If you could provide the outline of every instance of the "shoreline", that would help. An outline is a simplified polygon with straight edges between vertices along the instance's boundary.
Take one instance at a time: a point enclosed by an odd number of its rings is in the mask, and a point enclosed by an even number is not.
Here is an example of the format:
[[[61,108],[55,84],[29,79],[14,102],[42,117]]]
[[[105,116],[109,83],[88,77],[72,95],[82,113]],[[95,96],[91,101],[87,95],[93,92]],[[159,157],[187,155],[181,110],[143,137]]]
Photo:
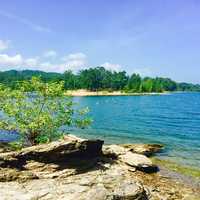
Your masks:
[[[90,91],[82,89],[78,90],[67,90],[65,94],[68,96],[75,96],[79,97],[90,96],[143,96],[150,95],[148,96],[159,95],[166,95],[171,93],[173,92],[168,92],[166,91],[167,92],[158,93],[154,92],[148,93],[149,92],[143,93],[145,92],[141,93],[137,92],[138,93],[127,93],[120,91],[115,91],[111,92],[107,91]]]
[[[186,185],[194,189],[195,189],[199,190],[200,186],[200,170],[196,168],[190,167],[183,165],[177,164],[179,163],[172,162],[166,159],[160,159],[155,155],[150,158],[153,163],[159,167],[159,172],[158,172],[161,177],[169,178],[170,179],[180,183],[184,185]]]
[[[157,157],[156,155],[151,158],[152,162],[171,171],[175,173],[177,173],[190,178],[198,179],[200,182],[200,169],[196,168],[198,167],[193,167],[182,164],[182,165],[178,163],[170,161],[167,159],[162,159],[159,157]]]
[[[168,160],[167,158],[163,159],[158,155],[155,153],[156,154],[150,157],[153,163],[158,165],[174,173],[180,174],[180,175],[185,177],[189,179],[198,179],[200,185],[200,169],[197,168],[199,167],[193,167],[175,162]],[[80,134],[74,133],[76,134],[72,133],[78,137],[86,139],[97,139],[95,138],[101,139],[105,141],[105,145],[118,145],[122,146],[128,144],[126,143],[120,143],[110,142],[108,143],[106,142],[104,137],[94,137],[96,136],[91,137]],[[145,145],[150,145],[154,143],[148,143],[142,142],[140,143],[132,143],[130,144],[136,145],[140,144]],[[166,147],[163,147],[163,151],[165,148]]]
[[[70,134],[60,140],[45,144],[37,145],[25,148],[18,151],[5,152],[0,154],[2,161],[0,169],[1,172],[0,181],[1,194],[7,199],[14,199],[14,194],[20,195],[21,199],[36,199],[44,196],[44,199],[55,199],[62,195],[63,199],[75,199],[82,194],[81,199],[111,199],[107,197],[119,195],[121,199],[142,199],[188,199],[197,200],[200,193],[199,187],[200,183],[174,172],[170,171],[151,161],[150,156],[155,154],[161,150],[163,146],[156,144],[118,144],[104,145],[104,141],[99,139],[93,140],[87,140]],[[19,170],[17,167],[24,166]],[[23,198],[27,196],[31,198]]]
[[[199,182],[200,185],[200,169],[182,164],[168,160],[169,159],[162,159],[160,156],[158,157],[155,152],[155,155],[151,156],[150,157],[153,163],[161,167],[166,169],[170,172],[172,172],[180,175],[186,177],[184,178],[193,179],[197,179]],[[0,140],[0,154],[1,152],[1,148],[3,148],[7,146],[7,144],[9,141],[4,140]],[[86,139],[84,140],[95,139],[81,136],[80,138],[80,135],[68,134],[72,137]],[[105,143],[105,145],[118,145],[120,146],[127,145],[127,143]],[[131,143],[131,145],[153,145],[155,144],[147,143]],[[101,139],[105,140],[103,138],[99,138],[97,139]]]

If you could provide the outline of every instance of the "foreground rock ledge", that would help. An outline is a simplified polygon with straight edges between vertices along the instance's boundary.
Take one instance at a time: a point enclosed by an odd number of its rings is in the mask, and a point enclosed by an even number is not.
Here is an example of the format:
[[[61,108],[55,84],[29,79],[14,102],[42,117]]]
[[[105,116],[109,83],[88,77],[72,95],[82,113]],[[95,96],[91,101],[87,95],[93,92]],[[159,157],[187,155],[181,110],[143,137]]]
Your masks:
[[[53,199],[68,200],[134,200],[157,199],[152,197],[156,196],[160,199],[167,199],[168,196],[172,197],[172,192],[163,196],[153,188],[149,187],[143,182],[149,174],[145,172],[155,172],[158,168],[153,165],[150,159],[144,155],[138,154],[134,151],[132,152],[130,148],[116,145],[103,146],[103,141],[99,140],[83,140],[74,136],[67,136],[64,140],[22,149],[21,151],[15,152],[0,153],[0,199],[5,200],[32,200],[34,199],[49,200]]]

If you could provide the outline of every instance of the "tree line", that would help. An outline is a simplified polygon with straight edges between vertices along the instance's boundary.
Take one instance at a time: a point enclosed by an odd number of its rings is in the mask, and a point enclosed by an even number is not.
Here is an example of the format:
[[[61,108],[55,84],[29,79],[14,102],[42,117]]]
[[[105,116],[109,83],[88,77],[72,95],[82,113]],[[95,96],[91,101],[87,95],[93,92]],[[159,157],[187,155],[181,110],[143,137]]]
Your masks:
[[[146,77],[142,78],[139,74],[135,74],[129,75],[124,71],[119,72],[107,70],[103,67],[96,67],[82,70],[77,73],[76,74],[69,70],[62,73],[47,72],[31,70],[27,70],[19,71],[13,70],[2,72],[0,72],[0,83],[1,83],[11,88],[16,88],[17,83],[25,80],[29,80],[33,77],[40,77],[41,80],[46,83],[57,82],[64,81],[64,88],[67,90],[86,89],[92,91],[106,90],[109,91],[121,91],[133,93],[140,92],[153,92],[176,91],[200,91],[200,84],[178,83],[174,81],[169,78],[165,78],[157,77],[156,78]]]

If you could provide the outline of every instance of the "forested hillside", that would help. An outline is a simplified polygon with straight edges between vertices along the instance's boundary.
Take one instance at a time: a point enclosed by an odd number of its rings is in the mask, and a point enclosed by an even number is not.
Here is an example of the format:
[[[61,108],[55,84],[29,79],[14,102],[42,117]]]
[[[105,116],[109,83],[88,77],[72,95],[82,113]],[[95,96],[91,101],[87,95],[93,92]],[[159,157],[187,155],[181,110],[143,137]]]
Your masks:
[[[162,78],[158,77],[154,78],[147,77],[143,78],[138,74],[133,74],[130,76],[124,71],[119,72],[106,70],[105,68],[101,67],[97,67],[95,68],[91,68],[83,70],[76,74],[72,73],[72,71],[67,71],[62,74],[61,73],[47,72],[40,71],[28,70],[19,71],[13,70],[2,72],[0,72],[0,83],[1,83],[12,88],[15,88],[18,82],[30,79],[34,76],[41,77],[42,81],[47,82],[55,82],[64,81],[65,89],[71,89],[69,90],[80,89],[85,89],[93,91],[101,90],[105,90],[112,91],[122,90],[126,92],[153,92],[176,91],[200,91],[200,85],[196,84],[182,83],[178,83],[168,78]]]

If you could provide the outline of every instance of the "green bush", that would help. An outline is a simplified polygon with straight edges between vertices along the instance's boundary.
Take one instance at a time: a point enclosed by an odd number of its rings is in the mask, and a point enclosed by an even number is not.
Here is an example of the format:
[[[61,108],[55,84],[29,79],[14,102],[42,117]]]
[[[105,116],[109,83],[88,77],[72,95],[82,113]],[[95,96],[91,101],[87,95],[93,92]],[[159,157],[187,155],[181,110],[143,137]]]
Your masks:
[[[25,81],[19,84],[17,89],[13,90],[2,85],[0,85],[0,109],[4,114],[0,121],[0,129],[9,130],[15,130],[20,133],[20,138],[18,142],[22,144],[34,145],[40,143],[45,143],[59,138],[63,136],[63,132],[60,128],[64,126],[79,127],[83,128],[87,126],[91,123],[91,119],[85,117],[89,109],[87,108],[80,110],[75,110],[74,105],[71,98],[64,95],[64,89],[63,91],[64,84],[63,82],[57,83],[44,83],[38,78],[33,78],[29,81]]]

